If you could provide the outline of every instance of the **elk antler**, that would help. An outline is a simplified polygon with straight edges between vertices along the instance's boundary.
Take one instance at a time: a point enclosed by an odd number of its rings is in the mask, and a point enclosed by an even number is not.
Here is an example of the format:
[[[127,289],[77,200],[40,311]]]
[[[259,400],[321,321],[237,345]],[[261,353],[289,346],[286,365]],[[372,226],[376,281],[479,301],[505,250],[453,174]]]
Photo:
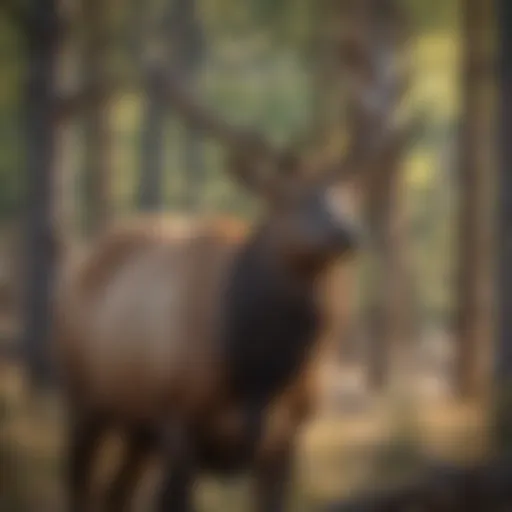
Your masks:
[[[352,135],[350,144],[342,160],[334,166],[332,172],[341,173],[345,178],[358,174],[365,180],[374,178],[373,171],[376,163],[382,164],[397,153],[418,131],[421,126],[421,115],[405,123],[396,122],[396,111],[402,100],[409,83],[408,68],[400,51],[407,37],[406,26],[401,17],[401,10],[397,9],[392,0],[384,0],[377,2],[369,0],[356,1],[347,0],[339,2],[337,14],[341,25],[339,32],[340,38],[338,43],[340,68],[344,73],[348,107],[348,114]]]
[[[175,72],[158,68],[152,68],[153,79],[166,103],[172,106],[175,112],[179,114],[185,123],[197,130],[212,136],[222,143],[230,156],[230,170],[247,185],[253,188],[266,189],[276,186],[283,176],[289,175],[300,167],[300,160],[297,154],[289,148],[283,149],[274,146],[260,134],[251,129],[235,126],[223,119],[205,106],[198,103],[182,85]]]

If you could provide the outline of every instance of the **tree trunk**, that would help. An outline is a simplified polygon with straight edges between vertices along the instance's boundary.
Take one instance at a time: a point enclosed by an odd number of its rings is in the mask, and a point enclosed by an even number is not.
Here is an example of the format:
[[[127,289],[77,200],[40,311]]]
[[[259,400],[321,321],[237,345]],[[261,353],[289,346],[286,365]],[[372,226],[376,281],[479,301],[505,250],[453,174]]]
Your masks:
[[[388,179],[385,187],[374,187],[369,192],[369,199],[367,211],[367,221],[373,242],[373,246],[367,266],[369,274],[369,284],[365,322],[366,327],[368,358],[368,374],[367,379],[370,390],[379,391],[386,387],[389,375],[391,354],[390,349],[391,338],[390,334],[386,304],[389,297],[390,291],[386,277],[386,267],[391,258],[389,254],[391,248],[387,231],[390,220],[391,183]]]
[[[109,114],[106,102],[106,76],[108,64],[108,20],[106,4],[103,0],[88,0],[83,2],[83,10],[87,36],[84,55],[84,80],[93,80],[93,86],[96,90],[98,101],[86,111],[85,126],[85,142],[86,146],[85,163],[86,229],[90,234],[94,234],[102,230],[108,222],[111,216],[111,186],[110,179],[111,133],[109,127]]]
[[[80,139],[77,120],[76,116],[67,115],[60,118],[56,128],[56,149],[54,169],[55,175],[55,204],[56,234],[59,241],[72,238],[78,223],[78,211],[76,199],[76,192],[78,164],[76,149]],[[55,87],[58,97],[70,96],[79,90],[80,68],[79,39],[74,31],[70,29],[65,31],[59,45],[58,62],[56,68]],[[66,20],[66,24],[76,23],[77,11],[71,11],[60,15]]]
[[[510,135],[512,131],[512,3],[508,0],[499,0],[497,4],[498,8],[497,17],[499,28],[499,94],[500,106],[498,146],[499,157],[498,188],[498,208],[497,213],[498,229],[496,238],[498,255],[497,266],[498,318],[495,363],[499,396],[496,421],[499,428],[496,437],[497,442],[501,444],[500,449],[509,448],[512,444],[512,278],[512,144],[510,144]]]
[[[154,83],[152,76],[146,77],[145,95],[146,99],[141,140],[141,159],[139,189],[139,208],[143,211],[158,211],[163,205],[163,139],[165,127],[166,112],[160,99],[159,88]]]
[[[204,164],[202,148],[202,141],[200,135],[194,129],[188,129],[184,134],[185,140],[184,166],[186,173],[184,196],[185,208],[192,212],[196,211],[200,208],[201,202],[201,194],[204,175]]]
[[[399,387],[402,379],[410,369],[415,338],[417,334],[415,319],[415,301],[414,286],[407,245],[407,232],[403,175],[400,171],[402,153],[405,148],[400,148],[383,163],[383,178],[369,184],[367,220],[373,242],[369,264],[370,284],[367,315],[369,355],[368,364],[368,385],[374,391],[382,391],[395,381]]]
[[[463,31],[464,45],[462,67],[462,94],[463,98],[459,145],[459,182],[460,186],[458,282],[457,297],[457,335],[458,346],[456,383],[458,392],[463,398],[475,398],[488,390],[490,372],[490,344],[492,320],[491,273],[492,241],[491,200],[492,174],[490,157],[491,133],[491,122],[490,53],[491,3],[485,0],[464,0],[463,5]]]
[[[372,241],[372,248],[367,267],[370,279],[367,292],[365,318],[368,353],[368,384],[375,391],[380,390],[388,384],[389,377],[405,369],[411,339],[411,277],[407,259],[405,219],[402,177],[399,169],[404,148],[402,143],[385,154],[365,188],[367,220]],[[408,69],[398,62],[406,48],[404,14],[398,2],[391,0],[340,0],[344,21],[339,31],[342,42],[340,54],[345,63],[345,76],[350,84],[347,105],[347,118],[350,135],[366,151],[370,151],[375,140],[391,129],[396,110],[400,105],[406,84]]]
[[[156,59],[151,64],[145,83],[146,100],[141,145],[141,166],[139,188],[139,205],[142,210],[149,211],[159,210],[163,202],[163,138],[166,120],[166,111],[158,83],[159,71],[158,66],[166,66],[166,61],[161,62]],[[173,0],[163,17],[161,26],[148,33],[146,38],[153,42],[155,47],[160,47],[165,58],[171,58],[182,77],[182,82],[188,84],[189,88],[194,88],[197,68],[202,52],[202,43],[199,25],[195,16],[195,0]],[[185,172],[184,201],[186,208],[195,209],[199,201],[199,186],[202,178],[201,171],[203,166],[199,134],[191,128],[183,127],[183,143],[183,168]]]
[[[26,152],[26,163],[28,184],[26,238],[27,276],[25,298],[26,302],[23,344],[28,364],[29,374],[32,385],[37,386],[46,384],[48,375],[48,341],[51,314],[50,307],[51,285],[55,262],[55,247],[53,210],[55,143],[55,94],[54,83],[59,42],[59,23],[54,0],[31,0],[29,10],[34,27],[27,32],[28,64],[26,90],[26,112],[25,123],[27,147]]]
[[[174,56],[177,66],[181,73],[184,81],[190,89],[197,89],[197,82],[198,70],[204,49],[203,36],[197,16],[195,0],[175,0],[174,18],[174,39],[176,43],[176,52]],[[189,210],[193,211],[199,207],[201,196],[201,188],[204,167],[201,138],[199,133],[192,128],[185,127],[183,134],[183,168],[185,172],[184,205]]]
[[[155,6],[154,2],[149,4],[141,0],[134,0],[134,30],[137,34],[135,45],[138,59],[148,62],[148,67],[143,78],[145,102],[144,107],[142,125],[138,195],[138,203],[139,209],[146,212],[157,211],[163,206],[164,148],[164,136],[167,113],[162,99],[158,82],[158,67],[167,65],[165,61],[168,57],[172,35],[172,27],[170,26],[172,1],[162,16],[150,8]],[[159,49],[161,54],[151,55],[150,50]],[[142,25],[142,30],[136,30],[136,25]],[[157,59],[161,57],[162,63]]]

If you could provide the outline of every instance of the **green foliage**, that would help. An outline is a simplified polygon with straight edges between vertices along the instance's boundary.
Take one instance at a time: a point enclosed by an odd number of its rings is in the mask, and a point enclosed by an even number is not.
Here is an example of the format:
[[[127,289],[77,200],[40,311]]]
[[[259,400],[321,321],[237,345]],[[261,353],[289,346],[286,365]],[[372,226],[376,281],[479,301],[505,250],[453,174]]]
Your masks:
[[[422,1],[414,0],[400,0],[409,13],[415,26],[420,30],[427,31],[448,30],[452,30],[458,20],[459,8],[459,2],[455,1],[439,0]]]
[[[321,29],[322,2],[314,0],[197,0],[198,15],[205,42],[199,73],[199,93],[206,103],[233,122],[258,127],[277,143],[287,143],[308,129],[314,116],[312,96],[317,85],[307,61],[313,56],[312,39]],[[461,44],[457,33],[458,3],[452,0],[403,1],[412,18],[415,36],[411,43],[413,70],[411,109],[428,106],[427,127],[406,164],[406,180],[410,246],[422,313],[426,319],[445,319],[451,310],[455,181],[453,177],[452,162],[446,159],[447,150],[454,147],[456,124],[459,107],[457,67]],[[0,221],[19,213],[24,191],[22,120],[24,59],[23,38],[14,25],[0,18],[0,64],[2,72],[0,87]],[[138,171],[143,97],[135,79],[133,89],[112,105],[111,119],[114,136],[112,158],[113,187],[115,207],[121,215],[133,210]],[[233,212],[250,217],[257,212],[257,203],[237,187],[233,180],[225,174],[223,152],[214,141],[206,140],[200,146],[204,163],[204,178],[201,188],[202,204],[206,209]],[[182,208],[186,172],[182,139],[183,127],[170,113],[165,139],[165,206],[173,210]],[[123,0],[112,3],[108,21],[112,37],[111,73],[130,68],[129,44],[133,44],[133,3]],[[73,29],[78,40],[83,37],[83,24],[79,19]],[[164,0],[154,0],[155,12],[164,12]],[[73,170],[80,176],[80,156]]]

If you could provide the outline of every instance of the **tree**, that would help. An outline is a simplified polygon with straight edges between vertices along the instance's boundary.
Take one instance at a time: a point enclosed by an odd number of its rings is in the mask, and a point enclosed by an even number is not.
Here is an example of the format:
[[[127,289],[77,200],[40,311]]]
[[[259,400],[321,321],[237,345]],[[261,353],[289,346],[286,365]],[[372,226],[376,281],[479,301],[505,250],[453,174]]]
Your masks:
[[[55,159],[55,212],[57,236],[62,240],[70,238],[76,226],[78,219],[78,207],[75,192],[77,173],[76,145],[74,144],[77,138],[79,125],[76,116],[67,115],[61,116],[55,127],[57,143]],[[80,54],[78,22],[79,22],[78,9],[68,9],[66,13],[61,10],[60,17],[66,25],[66,29],[61,37],[55,81],[55,88],[57,96],[61,98],[74,96],[80,77]],[[75,3],[65,4],[76,7]]]
[[[109,64],[109,18],[108,3],[101,0],[84,0],[82,5],[86,37],[83,62],[83,72],[84,82],[89,82],[86,86],[93,91],[97,101],[90,105],[85,114],[85,184],[87,229],[91,234],[99,231],[107,224],[111,214],[111,134],[109,127],[108,94],[108,86],[107,75]]]
[[[26,357],[30,381],[35,387],[48,383],[51,375],[49,360],[48,341],[51,324],[51,290],[60,242],[61,216],[68,210],[61,197],[56,196],[67,188],[65,168],[57,162],[62,146],[58,149],[58,139],[62,138],[64,125],[74,115],[90,107],[96,107],[100,99],[95,82],[86,82],[77,90],[67,91],[65,66],[62,65],[64,42],[71,29],[69,12],[62,8],[70,5],[57,5],[56,0],[31,0],[23,4],[14,0],[5,0],[0,7],[18,27],[25,41],[26,59],[24,114],[23,118],[26,147],[25,155],[27,192],[26,199],[25,257],[24,326],[21,343]]]
[[[152,211],[157,210],[162,206],[163,200],[163,140],[167,113],[163,106],[155,69],[164,64],[160,61],[169,57],[169,47],[171,42],[170,7],[166,8],[165,16],[159,17],[160,13],[154,12],[154,4],[136,0],[135,4],[133,29],[137,34],[137,57],[146,67],[143,71],[142,79],[145,99],[142,124],[139,180],[138,191],[138,206],[143,211]],[[136,25],[141,25],[143,30],[136,30]],[[152,50],[157,55],[151,55]],[[169,1],[168,6],[173,4]]]
[[[171,60],[173,68],[180,75],[183,83],[187,83],[190,88],[195,88],[197,71],[202,51],[202,39],[194,0],[174,0],[166,3],[165,13],[154,13],[142,35],[146,43],[145,48],[138,48],[139,59],[144,64],[143,79],[146,98],[141,142],[141,162],[139,188],[139,206],[142,210],[151,211],[161,207],[163,200],[163,139],[168,112],[164,107],[164,101],[159,86],[159,68],[168,66]],[[185,173],[185,202],[187,207],[193,208],[197,206],[202,167],[201,148],[198,135],[193,128],[183,130],[183,169]],[[144,19],[143,10],[148,7],[145,2],[136,2],[138,6],[136,23],[140,23],[140,19]],[[160,14],[159,22],[154,22],[158,14]]]
[[[27,8],[25,31],[27,50],[27,64],[25,116],[26,144],[26,169],[28,181],[26,232],[27,284],[26,289],[25,330],[23,334],[23,345],[27,358],[32,384],[39,385],[45,383],[48,372],[47,343],[50,325],[50,290],[55,264],[55,238],[53,210],[55,143],[55,122],[56,109],[54,84],[61,32],[61,25],[57,12],[55,0],[32,0]]]
[[[175,47],[173,58],[176,68],[181,75],[183,83],[187,83],[191,89],[197,89],[198,69],[203,55],[203,36],[197,14],[197,0],[174,0],[175,8],[174,7],[172,28]],[[185,172],[185,206],[193,210],[199,206],[203,165],[200,135],[192,126],[184,130],[183,135],[184,157],[183,168]]]
[[[404,368],[404,361],[411,335],[411,297],[412,285],[407,257],[400,164],[410,134],[408,127],[402,137],[397,137],[378,162],[379,172],[370,173],[364,184],[364,201],[372,246],[369,268],[370,284],[367,291],[365,319],[369,349],[369,384],[374,389],[381,389],[387,382],[390,375],[395,375]],[[339,0],[338,8],[341,68],[345,76],[348,132],[360,145],[372,147],[377,136],[395,123],[395,113],[408,86],[407,60],[403,58],[407,41],[407,26],[404,14],[398,2],[369,0],[361,2]],[[394,362],[398,363],[392,370],[391,366]]]
[[[498,147],[500,157],[498,179],[498,206],[497,213],[498,227],[496,240],[498,253],[497,268],[498,323],[495,362],[498,389],[501,396],[498,405],[497,424],[500,430],[497,441],[501,443],[507,442],[509,448],[512,437],[512,387],[512,317],[510,313],[512,309],[512,245],[510,241],[512,237],[512,146],[509,141],[512,129],[512,4],[506,0],[499,0],[497,4],[498,9],[497,18],[499,25],[499,93],[500,105]]]
[[[492,178],[490,154],[492,135],[491,125],[492,101],[490,76],[491,26],[492,3],[483,0],[464,0],[462,15],[463,45],[461,86],[462,90],[462,115],[460,123],[459,150],[459,179],[460,201],[458,226],[459,234],[459,244],[457,298],[457,386],[459,394],[465,398],[476,397],[489,390],[490,343],[492,326],[492,231],[491,208],[493,179]]]

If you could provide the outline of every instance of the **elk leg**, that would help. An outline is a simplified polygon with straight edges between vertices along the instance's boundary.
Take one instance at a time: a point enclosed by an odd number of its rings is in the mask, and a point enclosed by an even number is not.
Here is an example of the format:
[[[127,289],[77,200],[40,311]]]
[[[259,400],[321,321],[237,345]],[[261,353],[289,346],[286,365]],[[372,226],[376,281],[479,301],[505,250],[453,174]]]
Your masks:
[[[194,508],[193,501],[193,492],[194,479],[196,475],[195,468],[195,455],[190,438],[185,429],[181,428],[173,428],[165,432],[163,440],[164,456],[165,456],[164,467],[164,476],[157,509],[161,512],[193,512]]]
[[[250,456],[254,458],[255,451],[261,440],[263,432],[263,426],[264,410],[263,406],[259,407],[255,406],[250,408],[246,411],[245,424],[246,437],[245,439],[246,445],[250,451]]]
[[[140,477],[145,462],[154,442],[154,433],[151,428],[139,427],[134,429],[129,433],[127,451],[121,466],[108,492],[106,500],[106,510],[114,512],[121,512],[128,509],[128,505]]]
[[[291,481],[294,457],[293,456],[292,443],[288,443],[279,452],[274,454],[271,458],[263,461],[256,465],[254,479],[254,496],[255,512],[284,512],[286,508],[289,488]]]
[[[106,425],[104,417],[98,414],[80,414],[74,413],[71,418],[71,426],[69,435],[68,460],[68,476],[69,508],[70,512],[79,512],[87,510],[87,502],[91,475],[93,467],[94,458],[102,435],[105,431]]]

